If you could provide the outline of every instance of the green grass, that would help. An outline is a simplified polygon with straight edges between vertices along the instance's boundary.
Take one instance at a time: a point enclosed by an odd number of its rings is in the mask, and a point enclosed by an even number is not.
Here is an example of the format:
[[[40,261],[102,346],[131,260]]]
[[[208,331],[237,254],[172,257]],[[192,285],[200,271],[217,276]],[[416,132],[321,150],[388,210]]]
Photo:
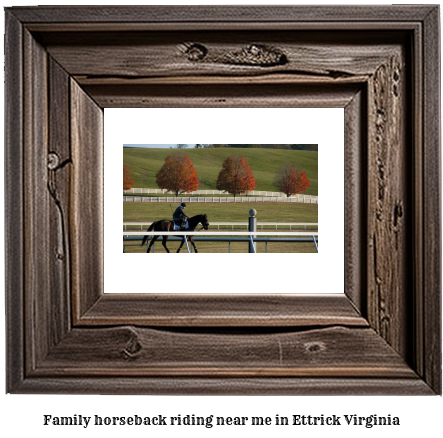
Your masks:
[[[254,174],[257,185],[255,190],[266,191],[279,191],[273,184],[276,172],[286,163],[293,164],[305,171],[311,183],[310,187],[303,193],[318,196],[318,151],[300,151],[273,149],[247,148],[208,148],[206,149],[186,149],[181,151],[189,156],[197,171],[201,190],[211,190],[216,189],[216,181],[225,159],[230,156],[237,155],[245,157]],[[132,176],[136,182],[135,187],[157,188],[155,176],[163,165],[166,157],[179,149],[123,148],[123,159],[132,171]]]
[[[185,212],[191,217],[198,214],[202,214],[206,213],[210,222],[228,222],[237,221],[244,222],[248,220],[249,214],[249,210],[253,208],[257,211],[257,218],[258,222],[318,222],[318,204],[288,203],[259,203],[228,204],[224,203],[201,203],[189,204]],[[164,219],[172,219],[172,214],[171,209],[168,203],[153,203],[123,202],[123,222],[147,222]],[[171,206],[175,209],[175,204]]]
[[[240,204],[196,203],[187,205],[186,213],[190,216],[206,213],[210,222],[247,222],[249,215],[249,210],[253,207],[257,212],[257,222],[305,222],[318,223],[318,204],[286,203],[246,203]],[[171,209],[167,203],[145,203],[123,202],[123,209],[124,213],[123,222],[151,222],[162,219],[171,219]],[[315,252],[314,243],[300,243],[268,243],[268,253],[304,253]],[[197,247],[200,253],[228,253],[228,243],[222,242],[198,242]],[[240,243],[231,243],[231,253],[247,253],[248,243]],[[138,244],[126,244],[125,249],[126,253],[139,252],[146,252],[146,246],[142,247]],[[168,247],[171,252],[176,252],[180,242],[169,242]],[[160,240],[155,245],[156,252],[165,253]],[[265,252],[265,243],[258,243],[258,252]],[[186,248],[182,248],[182,252],[186,252]],[[245,228],[239,229],[239,231],[245,231]]]

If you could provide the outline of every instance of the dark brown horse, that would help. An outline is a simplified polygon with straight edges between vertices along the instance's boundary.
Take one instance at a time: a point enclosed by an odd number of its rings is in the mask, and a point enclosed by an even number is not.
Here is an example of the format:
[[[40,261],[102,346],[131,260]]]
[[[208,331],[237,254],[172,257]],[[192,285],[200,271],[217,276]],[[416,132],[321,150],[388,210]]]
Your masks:
[[[147,231],[162,232],[174,232],[174,227],[173,222],[169,220],[162,220],[153,222]],[[203,228],[208,231],[209,224],[208,219],[206,214],[194,216],[188,219],[189,228],[183,231],[189,231],[193,232],[199,223],[201,223]],[[155,234],[150,241],[147,251],[149,253],[152,246],[155,242],[160,236]],[[162,244],[168,253],[170,252],[166,245],[168,234],[164,234],[162,237]],[[196,253],[198,252],[194,242],[193,235],[189,236],[186,236],[186,239],[190,241]],[[149,236],[145,235],[142,241],[142,246],[148,240]],[[177,252],[178,253],[181,249],[185,241],[185,236],[183,236],[182,242]]]

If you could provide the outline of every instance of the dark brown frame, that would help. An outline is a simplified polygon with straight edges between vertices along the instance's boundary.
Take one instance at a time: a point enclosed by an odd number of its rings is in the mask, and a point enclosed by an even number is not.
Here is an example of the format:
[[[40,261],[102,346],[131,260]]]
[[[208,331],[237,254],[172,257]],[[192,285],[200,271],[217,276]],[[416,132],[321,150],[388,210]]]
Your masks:
[[[22,393],[367,394],[441,394],[440,211],[440,135],[439,6],[309,7],[199,7],[43,7],[6,9],[6,289],[7,311],[7,392]],[[345,295],[312,296],[286,295],[135,295],[103,294],[102,216],[103,107],[218,106],[345,107],[345,255]]]

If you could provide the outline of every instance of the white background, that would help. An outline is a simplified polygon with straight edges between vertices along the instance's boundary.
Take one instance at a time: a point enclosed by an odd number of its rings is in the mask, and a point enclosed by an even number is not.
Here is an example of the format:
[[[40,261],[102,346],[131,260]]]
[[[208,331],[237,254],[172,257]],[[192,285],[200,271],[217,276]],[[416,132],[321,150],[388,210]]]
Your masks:
[[[344,227],[343,180],[344,110],[340,108],[327,109],[265,108],[171,108],[158,109],[105,109],[105,194],[105,293],[142,293],[170,293],[178,289],[175,283],[180,280],[182,291],[192,293],[197,291],[211,293],[342,293],[344,285]],[[319,144],[319,253],[294,254],[188,254],[183,251],[179,254],[165,252],[158,240],[155,255],[122,253],[122,222],[121,181],[114,176],[122,172],[122,144],[175,143],[206,143]],[[204,213],[205,204],[188,204],[187,211],[188,216]],[[334,284],[334,288],[324,286],[318,279],[319,274]],[[250,205],[244,204],[244,221],[248,220]],[[260,203],[256,207],[258,223],[260,221]],[[171,264],[178,265],[174,270],[178,275],[171,275]],[[217,218],[209,217],[209,221],[219,222]]]
[[[441,414],[443,410],[442,397],[265,397],[203,397],[179,396],[175,397],[127,396],[0,395],[0,433],[6,437],[15,436],[58,437],[104,436],[108,438],[121,436],[130,433],[132,437],[145,437],[149,436],[164,437],[180,434],[181,437],[210,437],[240,436],[253,433],[255,437],[265,437],[278,433],[279,437],[309,436],[318,437],[336,437],[375,436],[379,438],[391,438],[395,436],[439,436],[442,432]],[[277,412],[281,415],[304,414],[318,415],[354,413],[359,415],[388,414],[401,416],[401,427],[372,428],[320,427],[286,428],[276,427],[235,429],[231,428],[207,429],[201,428],[160,429],[139,429],[107,428],[100,435],[95,428],[82,429],[78,427],[64,428],[46,428],[42,426],[43,414],[66,415],[80,414],[90,416],[95,415],[154,415],[160,413],[165,415],[188,414],[206,415],[214,413],[219,415],[274,416]],[[0,366],[0,392],[4,391],[4,360]],[[2,308],[0,312],[0,328],[4,330],[4,300],[0,300]],[[30,1],[11,1],[2,5],[31,5]],[[4,358],[4,336],[0,336],[0,356]],[[241,4],[271,3],[257,0],[242,0]],[[299,4],[333,4],[338,2],[311,2],[304,0]],[[365,0],[366,4],[389,4],[389,2]],[[94,4],[113,4],[111,0],[101,1],[96,0]],[[327,286],[330,280],[321,276],[318,280]],[[299,2],[279,0],[278,4],[296,4]],[[356,4],[357,1],[340,0],[340,4]],[[2,283],[4,285],[4,265],[0,264]],[[134,1],[130,4],[148,4],[145,2]],[[71,3],[56,1],[52,4]],[[3,244],[3,233],[0,233],[0,239]],[[162,5],[167,2],[155,2]],[[2,164],[0,172],[4,172]],[[0,182],[4,177],[0,175]]]

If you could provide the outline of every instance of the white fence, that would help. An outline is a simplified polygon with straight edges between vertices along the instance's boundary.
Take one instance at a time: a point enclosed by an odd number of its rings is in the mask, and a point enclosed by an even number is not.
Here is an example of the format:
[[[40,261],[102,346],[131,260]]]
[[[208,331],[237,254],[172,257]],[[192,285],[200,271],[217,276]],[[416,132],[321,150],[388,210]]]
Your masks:
[[[261,227],[261,228],[273,226],[277,230],[279,226],[285,228],[289,227],[289,230],[292,230],[292,227],[298,228],[303,227],[306,231],[306,227],[313,227],[318,228],[318,223],[296,223],[258,222],[257,224],[257,228]],[[217,226],[218,231],[221,226],[234,228],[235,227],[248,227],[248,222],[210,222],[210,228]],[[147,227],[151,225],[153,221],[149,222],[124,222],[123,225],[125,231],[128,226],[140,226],[140,230]]]
[[[285,197],[277,196],[273,197],[269,196],[258,197],[248,196],[246,197],[242,196],[232,197],[222,196],[212,197],[208,196],[204,197],[167,197],[135,196],[123,196],[123,202],[139,202],[162,203],[166,202],[171,203],[179,203],[183,202],[192,203],[248,203],[265,202],[274,203],[281,202],[318,204],[318,197],[303,195],[298,195],[291,197]]]
[[[153,232],[123,231],[123,236],[142,236],[147,235],[158,236],[162,236],[166,234],[169,236],[192,236],[196,235],[201,236],[214,236],[218,235],[237,236],[305,236],[317,236],[320,234],[317,232],[284,232],[254,231],[237,232],[227,231],[223,231],[219,233],[215,233],[210,231],[202,231],[198,232],[194,231],[179,231],[169,232],[161,231]]]
[[[245,241],[250,243],[249,248],[250,253],[257,253],[256,242],[265,242],[265,253],[267,253],[267,248],[268,242],[285,242],[290,243],[298,241],[312,241],[318,254],[318,232],[262,232],[258,231],[236,232],[230,232],[224,231],[215,233],[208,231],[194,232],[196,231],[177,231],[175,232],[167,232],[168,236],[176,239],[185,236],[196,236],[197,239],[212,242],[217,242],[226,241],[229,243],[228,252],[230,252],[230,245],[234,242],[241,242]],[[166,232],[149,232],[123,231],[123,241],[130,239],[132,235],[136,239],[142,236],[164,236]],[[192,246],[188,244],[188,239],[184,239],[188,253],[192,252]],[[289,238],[277,238],[268,236],[292,236]],[[227,236],[238,236],[236,237],[213,237],[222,235]],[[150,242],[147,246],[147,252],[152,247]],[[155,250],[155,241],[153,242],[153,253]],[[123,242],[123,253],[125,253],[125,245]]]
[[[143,188],[133,188],[129,190],[125,190],[124,193],[129,194],[167,194],[167,189]],[[280,192],[260,191],[251,191],[247,193],[249,196],[268,197],[287,197],[284,193]],[[207,196],[214,195],[226,195],[226,192],[217,190],[198,190],[193,192],[187,193],[187,195],[203,195]],[[319,198],[316,196],[312,196],[312,198]]]

